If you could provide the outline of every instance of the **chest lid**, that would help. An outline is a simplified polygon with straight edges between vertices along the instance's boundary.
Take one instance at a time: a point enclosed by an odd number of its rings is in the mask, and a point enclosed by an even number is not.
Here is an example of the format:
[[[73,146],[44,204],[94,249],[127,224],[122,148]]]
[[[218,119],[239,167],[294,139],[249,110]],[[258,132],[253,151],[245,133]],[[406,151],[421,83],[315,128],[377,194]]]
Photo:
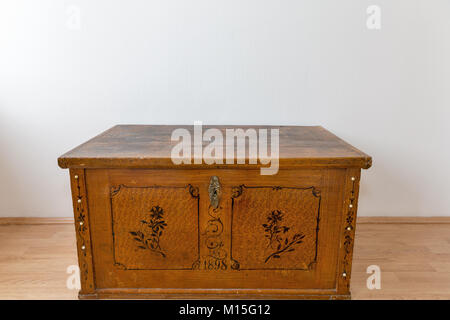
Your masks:
[[[200,128],[200,135],[194,135],[194,126],[178,125],[117,125],[75,148],[58,158],[58,163],[61,168],[203,168],[258,168],[268,166],[261,163],[261,151],[266,145],[268,156],[273,158],[275,154],[271,148],[276,140],[276,130],[278,129],[279,168],[296,167],[354,167],[367,169],[371,166],[372,158],[344,141],[320,126],[204,126]],[[186,142],[185,147],[190,147],[190,154],[183,151],[175,152],[178,156],[174,156],[174,148],[181,149],[182,141]],[[217,143],[217,150],[222,150],[222,155],[211,152],[211,140]],[[194,160],[194,155],[203,155],[203,161],[199,163]],[[239,139],[245,142],[244,152],[239,147]],[[239,128],[241,133],[248,134],[245,140],[239,137]],[[181,158],[185,158],[184,163],[176,164]],[[254,146],[258,148],[256,152],[249,152]],[[184,138],[180,137],[179,133],[185,133]],[[209,155],[217,157],[214,161]],[[264,139],[264,130],[268,138]],[[208,140],[208,134],[214,136]],[[275,135],[271,144],[272,133]]]

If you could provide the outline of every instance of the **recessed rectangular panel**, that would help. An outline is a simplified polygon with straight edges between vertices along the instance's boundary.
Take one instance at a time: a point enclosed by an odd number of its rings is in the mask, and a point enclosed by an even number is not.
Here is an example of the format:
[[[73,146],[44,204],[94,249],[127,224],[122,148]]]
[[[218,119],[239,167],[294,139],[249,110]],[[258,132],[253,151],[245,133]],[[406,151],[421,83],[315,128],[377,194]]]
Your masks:
[[[309,270],[314,267],[317,259],[318,235],[321,196],[320,191],[313,186],[304,188],[280,186],[265,186],[255,187],[242,185],[233,188],[232,197],[232,257],[239,265],[241,270],[267,270],[271,269],[290,270]]]
[[[193,264],[197,262],[199,256],[198,235],[198,190],[191,186],[181,187],[157,186],[132,187],[120,185],[111,189],[111,201],[114,259],[115,265],[127,270],[186,269],[191,269]]]

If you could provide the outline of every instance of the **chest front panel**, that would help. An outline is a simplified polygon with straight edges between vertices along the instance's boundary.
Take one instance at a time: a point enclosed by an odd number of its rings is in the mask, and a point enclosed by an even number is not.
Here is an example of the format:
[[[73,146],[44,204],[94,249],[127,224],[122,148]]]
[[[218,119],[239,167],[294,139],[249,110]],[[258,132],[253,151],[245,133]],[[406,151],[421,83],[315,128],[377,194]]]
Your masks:
[[[344,192],[346,169],[312,169],[282,170],[275,176],[261,176],[259,170],[204,170],[87,169],[86,178],[96,289],[125,288],[148,289],[154,288],[211,289],[299,289],[309,293],[316,289],[328,290],[331,295],[336,290]]]

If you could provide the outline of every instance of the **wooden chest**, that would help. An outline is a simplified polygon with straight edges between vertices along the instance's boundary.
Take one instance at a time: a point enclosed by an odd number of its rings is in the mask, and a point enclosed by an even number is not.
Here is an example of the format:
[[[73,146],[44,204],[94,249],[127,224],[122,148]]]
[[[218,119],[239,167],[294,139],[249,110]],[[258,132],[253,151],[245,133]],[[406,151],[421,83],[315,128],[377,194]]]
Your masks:
[[[173,149],[176,144],[171,138],[176,126],[119,125],[112,128],[60,157],[58,161],[60,168],[69,168],[73,202],[81,283],[80,298],[285,298],[340,299],[350,298],[350,281],[360,174],[360,169],[371,167],[371,158],[321,127],[262,127],[269,131],[279,129],[279,171],[274,175],[261,174],[261,160],[255,162],[248,149],[238,165],[237,157],[209,164],[206,159],[190,163],[174,164]],[[225,129],[235,127],[215,126],[225,137]],[[230,148],[230,140],[222,148]],[[192,127],[184,126],[190,132],[194,132]],[[245,130],[257,127],[239,127]],[[209,144],[203,141],[203,148]]]

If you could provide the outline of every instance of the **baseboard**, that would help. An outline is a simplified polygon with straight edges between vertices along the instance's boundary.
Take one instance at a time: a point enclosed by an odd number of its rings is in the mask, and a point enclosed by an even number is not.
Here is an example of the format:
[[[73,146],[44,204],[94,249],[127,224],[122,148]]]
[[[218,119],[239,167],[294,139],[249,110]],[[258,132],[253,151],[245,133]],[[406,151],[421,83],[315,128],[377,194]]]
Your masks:
[[[357,223],[360,224],[450,224],[450,217],[411,217],[413,216],[405,217],[396,217],[376,216],[371,217],[357,217]]]
[[[38,225],[61,224],[73,224],[74,222],[74,218],[64,217],[49,218],[45,217],[41,218],[35,217],[0,217],[0,225]]]
[[[357,224],[450,224],[450,217],[394,217],[376,216],[371,217],[357,217]],[[34,217],[0,217],[0,225],[39,225],[62,224],[73,224],[74,220],[75,219],[68,217],[42,218]]]

